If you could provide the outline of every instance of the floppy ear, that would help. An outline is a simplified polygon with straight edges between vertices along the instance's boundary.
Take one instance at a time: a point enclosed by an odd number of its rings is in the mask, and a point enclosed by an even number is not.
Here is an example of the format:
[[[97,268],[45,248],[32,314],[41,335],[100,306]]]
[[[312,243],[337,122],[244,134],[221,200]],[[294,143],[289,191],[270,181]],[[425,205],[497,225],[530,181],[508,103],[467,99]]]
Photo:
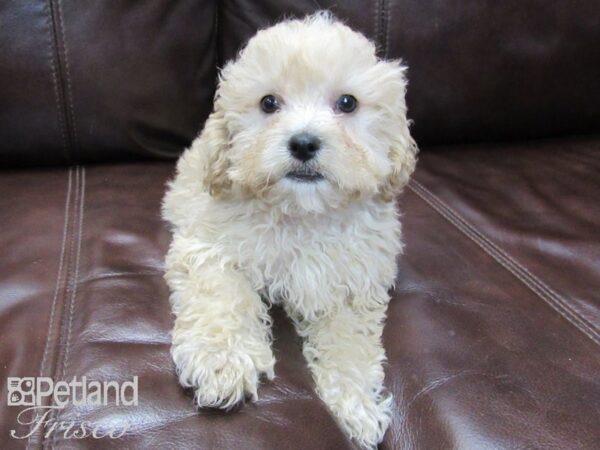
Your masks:
[[[406,117],[407,110],[405,101],[406,81],[404,74],[405,68],[401,65],[399,61],[390,62],[385,63],[392,66],[395,73],[396,82],[394,84],[397,90],[392,97],[396,99],[395,103],[391,108],[390,112],[393,119],[393,125],[386,130],[389,146],[389,152],[388,156],[392,163],[392,171],[380,189],[380,197],[385,201],[393,201],[394,197],[402,191],[403,187],[407,184],[416,164],[416,156],[418,152],[418,148],[416,143],[410,133],[409,126],[410,122]]]
[[[230,163],[227,153],[229,146],[229,134],[226,127],[223,110],[217,97],[215,104],[215,108],[208,118],[201,133],[192,144],[190,151],[195,161],[196,170],[200,171],[200,178],[206,191],[207,191],[213,196],[222,196],[231,188],[231,180],[227,173]]]
[[[380,191],[381,198],[385,201],[393,201],[394,197],[402,191],[403,187],[407,184],[416,164],[416,156],[418,148],[416,143],[410,134],[408,124],[408,120],[404,117],[400,124],[399,128],[395,130],[396,134],[392,136],[392,143],[389,150],[389,157],[392,163],[392,171]]]

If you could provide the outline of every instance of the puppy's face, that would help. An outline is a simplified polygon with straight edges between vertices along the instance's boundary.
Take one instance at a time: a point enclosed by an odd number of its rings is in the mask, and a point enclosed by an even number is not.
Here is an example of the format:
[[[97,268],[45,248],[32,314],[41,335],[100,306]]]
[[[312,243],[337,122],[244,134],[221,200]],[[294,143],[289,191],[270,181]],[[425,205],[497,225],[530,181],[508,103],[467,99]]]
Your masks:
[[[224,126],[224,144],[219,159],[229,186],[275,202],[280,202],[305,210],[322,211],[360,197],[377,195],[388,200],[406,181],[414,166],[416,147],[409,133],[406,117],[405,94],[406,83],[400,63],[377,60],[375,48],[366,38],[341,24],[321,15],[298,21],[287,21],[260,32],[251,40],[235,62],[228,64],[222,71],[214,112],[206,126]]]

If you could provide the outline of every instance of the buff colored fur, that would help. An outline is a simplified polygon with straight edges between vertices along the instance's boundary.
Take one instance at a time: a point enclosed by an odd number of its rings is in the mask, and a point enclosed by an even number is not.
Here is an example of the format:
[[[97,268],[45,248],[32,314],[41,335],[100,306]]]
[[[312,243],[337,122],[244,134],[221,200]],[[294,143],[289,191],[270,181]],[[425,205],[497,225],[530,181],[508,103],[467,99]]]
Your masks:
[[[398,61],[377,60],[373,43],[326,14],[317,14],[302,20],[289,20],[258,33],[238,56],[222,70],[214,110],[200,135],[179,160],[176,176],[164,200],[163,216],[173,225],[173,240],[165,263],[175,319],[172,353],[182,385],[194,388],[197,406],[229,408],[248,396],[256,400],[260,375],[275,376],[268,309],[272,302],[283,305],[304,339],[303,351],[314,376],[317,390],[348,435],[367,448],[380,442],[390,421],[392,398],[383,390],[385,353],[380,341],[390,290],[396,275],[396,257],[401,251],[400,226],[393,198],[407,182],[414,167],[417,148],[409,133],[406,115],[404,69]],[[323,149],[308,164],[323,174],[325,179],[311,183],[295,181],[284,176],[300,165],[287,151],[288,138],[303,130],[320,137]],[[341,94],[353,94],[359,101],[358,109],[350,114],[336,112],[333,105]],[[260,98],[271,93],[280,97],[281,111],[266,115],[259,107]]]

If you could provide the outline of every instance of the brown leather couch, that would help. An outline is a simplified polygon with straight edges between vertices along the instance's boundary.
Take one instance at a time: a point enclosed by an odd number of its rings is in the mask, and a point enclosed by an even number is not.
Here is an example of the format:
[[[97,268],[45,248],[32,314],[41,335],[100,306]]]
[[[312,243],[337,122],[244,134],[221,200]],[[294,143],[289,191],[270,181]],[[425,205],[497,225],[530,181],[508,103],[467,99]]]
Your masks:
[[[387,350],[386,384],[395,396],[395,415],[381,449],[600,449],[600,138],[600,10],[597,0],[537,0],[370,0],[165,0],[159,1],[7,0],[0,3],[0,371],[0,448],[313,449],[354,449],[316,394],[293,330],[280,310],[275,310],[276,380],[262,384],[257,403],[242,406],[230,413],[194,410],[191,393],[179,387],[169,355],[169,333],[172,323],[162,269],[170,237],[158,211],[167,180],[173,175],[173,160],[198,132],[211,107],[216,71],[256,30],[286,15],[302,15],[319,7],[328,8],[376,41],[382,56],[404,58],[409,66],[409,113],[421,152],[415,177],[401,198],[406,249],[402,258],[384,337]],[[23,407],[9,406],[7,377],[41,377],[63,380],[85,376],[90,380],[124,381],[139,376],[139,406],[66,406],[53,417],[68,424],[89,421],[103,429],[126,426],[129,431],[119,439],[70,438],[36,429],[28,439],[15,439],[33,430],[16,419]]]

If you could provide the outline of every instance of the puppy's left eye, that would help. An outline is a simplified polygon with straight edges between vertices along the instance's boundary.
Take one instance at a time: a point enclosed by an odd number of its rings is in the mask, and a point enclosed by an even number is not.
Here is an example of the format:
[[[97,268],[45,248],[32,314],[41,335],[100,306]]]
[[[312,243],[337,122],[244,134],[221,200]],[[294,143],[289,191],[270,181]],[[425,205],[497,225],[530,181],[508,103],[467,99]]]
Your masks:
[[[280,107],[279,102],[275,96],[270,94],[263,97],[260,102],[261,109],[266,113],[270,114],[276,112]]]
[[[342,94],[336,103],[336,108],[340,111],[346,113],[350,113],[354,111],[357,107],[358,103],[357,99],[353,96],[349,94]]]

